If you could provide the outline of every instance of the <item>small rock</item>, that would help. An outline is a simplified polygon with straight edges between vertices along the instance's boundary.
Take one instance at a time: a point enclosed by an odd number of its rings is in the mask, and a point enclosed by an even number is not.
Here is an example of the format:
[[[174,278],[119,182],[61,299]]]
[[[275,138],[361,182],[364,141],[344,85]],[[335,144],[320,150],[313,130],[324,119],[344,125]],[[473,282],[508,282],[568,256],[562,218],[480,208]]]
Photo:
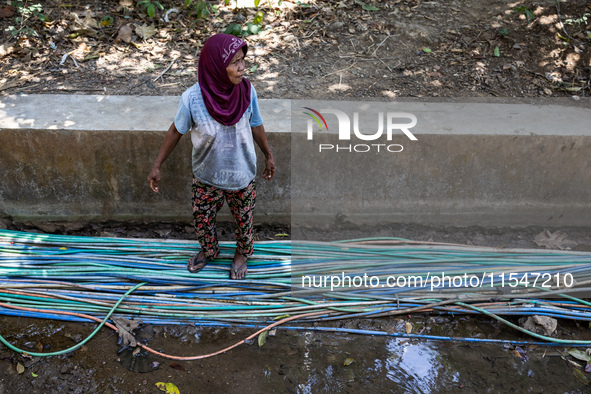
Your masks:
[[[525,318],[526,317],[519,319],[519,325],[525,329],[541,335],[549,336],[553,335],[556,331],[557,325],[557,320],[546,316],[541,316],[536,315]]]
[[[42,232],[49,233],[55,233],[60,227],[58,224],[49,222],[41,222],[36,225]]]
[[[30,342],[28,342],[24,344],[24,348],[25,347],[29,349],[31,349],[35,348],[36,342],[32,341]]]
[[[516,49],[521,50],[522,48],[520,44],[518,43],[514,43],[513,48],[514,49]]]
[[[544,88],[543,90],[546,95],[551,96],[553,92],[552,91],[552,90],[548,88]]]
[[[355,27],[358,32],[364,32],[368,30],[368,25],[364,23],[357,23]]]
[[[344,25],[344,23],[342,22],[334,22],[328,26],[328,30],[332,30],[333,31],[341,29]]]
[[[574,95],[572,96],[573,100],[578,101],[580,100],[580,97],[578,95]]]

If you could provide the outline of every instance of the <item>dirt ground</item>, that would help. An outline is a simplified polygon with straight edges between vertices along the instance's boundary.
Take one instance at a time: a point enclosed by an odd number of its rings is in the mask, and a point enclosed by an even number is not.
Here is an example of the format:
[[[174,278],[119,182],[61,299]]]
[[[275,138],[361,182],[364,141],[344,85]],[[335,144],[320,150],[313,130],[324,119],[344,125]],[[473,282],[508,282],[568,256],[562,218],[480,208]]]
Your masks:
[[[105,328],[79,350],[60,356],[41,358],[26,358],[0,346],[0,393],[161,393],[156,386],[157,382],[173,383],[181,393],[314,393],[319,392],[464,393],[551,392],[588,393],[588,383],[579,361],[568,355],[565,347],[525,346],[399,339],[389,337],[308,331],[280,330],[261,347],[256,344],[245,344],[215,357],[190,362],[169,360],[142,352],[131,357],[131,349],[122,350],[113,331]],[[403,331],[407,321],[424,334],[463,337],[529,340],[503,324],[487,318],[414,315],[396,319],[352,320],[340,325],[345,328],[379,331],[384,330]],[[254,329],[196,327],[192,326],[154,326],[150,347],[169,354],[187,356],[205,355],[225,348],[251,335]],[[65,349],[86,338],[95,328],[94,324],[53,321],[11,317],[2,319],[2,335],[10,342],[24,349],[35,349],[40,346],[50,352]],[[558,330],[559,337],[590,340],[587,325],[561,319]],[[25,368],[19,374],[18,364]]]
[[[501,1],[497,0],[403,1],[283,1],[281,5],[263,0],[257,10],[220,2],[216,13],[200,20],[179,1],[164,1],[152,19],[134,0],[79,1],[46,0],[42,2],[45,23],[34,15],[22,23],[0,12],[0,94],[179,95],[196,81],[199,49],[211,34],[224,31],[230,24],[252,22],[258,9],[264,11],[262,33],[245,37],[249,44],[248,75],[262,98],[324,99],[469,98],[504,97],[512,98],[557,97],[578,99],[591,96],[591,5],[590,1]],[[140,362],[155,367],[142,372],[129,365],[116,343],[116,334],[106,329],[81,349],[64,356],[30,360],[0,346],[0,393],[70,392],[157,393],[156,382],[174,382],[182,393],[207,392],[464,392],[586,392],[589,381],[562,348],[530,347],[519,353],[515,346],[478,345],[280,330],[264,347],[244,345],[220,356],[196,362],[174,362],[148,357]],[[361,238],[366,234],[477,245],[530,248],[539,247],[532,241],[544,228],[508,229],[461,228],[457,229],[396,225],[375,229],[343,227],[339,239]],[[96,325],[2,316],[0,328],[5,339],[21,348],[61,350],[86,337]],[[440,316],[411,316],[400,319],[349,322],[350,327],[379,330],[392,325],[401,332],[407,320],[433,334],[487,338],[528,339],[490,319]],[[248,336],[253,330],[165,326],[156,327],[152,346],[174,354],[193,355],[216,351]],[[156,226],[133,223],[89,224],[73,228],[10,223],[11,229],[81,235],[195,239],[188,223],[162,223]],[[587,322],[559,321],[559,336],[589,340]],[[591,250],[590,229],[564,229],[575,250]],[[257,240],[282,239],[292,230],[285,226],[257,226]],[[145,40],[138,36],[136,27],[153,25],[156,33]],[[220,225],[220,239],[233,239],[231,225]],[[123,25],[133,26],[129,44],[119,34]],[[322,240],[323,230],[305,229],[311,239]],[[10,26],[18,30],[18,38],[11,38]],[[168,23],[161,19],[172,8]],[[346,359],[355,361],[344,367]],[[18,363],[26,369],[20,374]]]
[[[195,16],[195,1],[187,8],[182,1],[161,1],[163,9],[156,7],[154,17],[148,17],[146,9],[131,0],[106,2],[49,0],[42,3],[45,23],[33,14],[24,22],[14,21],[20,14],[0,18],[0,28],[5,32],[0,43],[0,90],[3,94],[40,93],[129,95],[177,95],[196,82],[197,60],[200,48],[211,34],[224,31],[231,23],[245,24],[254,22],[257,10],[264,13],[260,33],[245,38],[249,44],[248,75],[262,98],[314,98],[323,99],[421,97],[590,97],[591,49],[591,4],[587,0],[565,1],[542,0],[537,2],[488,0],[452,1],[397,0],[331,1],[261,1],[258,8],[237,8],[235,2],[212,2],[218,10],[204,19]],[[126,36],[120,29],[125,24],[131,28]],[[11,27],[19,38],[11,38]],[[11,15],[5,8],[1,15]]]

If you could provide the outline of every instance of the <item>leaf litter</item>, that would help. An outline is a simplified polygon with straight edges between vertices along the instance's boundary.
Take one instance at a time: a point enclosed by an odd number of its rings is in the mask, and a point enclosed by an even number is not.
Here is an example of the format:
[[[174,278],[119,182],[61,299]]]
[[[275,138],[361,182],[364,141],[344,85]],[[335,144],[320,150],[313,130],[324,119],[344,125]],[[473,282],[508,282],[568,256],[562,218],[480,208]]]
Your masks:
[[[510,6],[503,3],[473,2],[383,1],[365,0],[333,2],[320,0],[311,4],[288,1],[260,2],[258,8],[240,8],[222,2],[203,19],[197,16],[195,9],[180,7],[178,3],[162,1],[163,9],[155,8],[154,18],[147,15],[142,7],[129,0],[110,3],[91,1],[83,6],[74,2],[67,7],[44,4],[45,22],[31,17],[28,23],[37,35],[28,35],[22,40],[0,43],[13,50],[0,51],[0,68],[7,77],[3,91],[29,93],[67,91],[90,93],[100,90],[107,94],[178,95],[196,80],[195,62],[206,38],[235,24],[249,44],[250,69],[257,65],[256,74],[249,75],[265,98],[399,97],[485,96],[512,97],[590,95],[588,66],[591,51],[581,49],[591,41],[591,33],[573,24],[564,26],[570,41],[566,47],[546,25],[535,23],[539,19],[556,17],[556,8],[551,5],[541,5],[536,12],[533,23],[524,23]],[[155,84],[137,84],[138,80],[148,77],[153,71],[138,67],[142,63],[169,63],[175,50],[182,58]],[[83,41],[92,49],[93,56],[71,57],[78,62],[85,60],[85,67],[69,62],[59,63],[63,55],[74,50]],[[560,5],[561,18],[573,20],[588,12],[584,4],[570,2]],[[30,81],[27,76],[43,72],[53,77]],[[579,59],[570,65],[562,61],[572,52]],[[12,18],[0,18],[3,30],[9,27]],[[443,76],[434,80],[427,76],[437,71]],[[561,57],[549,56],[552,51],[560,51]]]
[[[571,248],[577,246],[577,242],[567,239],[568,235],[564,232],[560,230],[553,233],[547,230],[544,230],[535,237],[534,241],[538,246],[547,248],[548,249],[555,249],[566,250]]]

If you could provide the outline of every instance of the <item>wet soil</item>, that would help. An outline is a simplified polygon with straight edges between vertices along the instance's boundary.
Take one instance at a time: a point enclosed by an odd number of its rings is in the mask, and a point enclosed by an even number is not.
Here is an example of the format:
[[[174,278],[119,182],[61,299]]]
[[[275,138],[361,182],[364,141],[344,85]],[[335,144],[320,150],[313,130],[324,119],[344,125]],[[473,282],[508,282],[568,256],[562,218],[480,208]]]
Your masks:
[[[81,349],[62,356],[29,359],[8,350],[3,346],[0,350],[0,393],[88,393],[157,393],[156,382],[172,382],[183,393],[210,392],[214,393],[273,392],[307,393],[322,392],[375,392],[416,393],[463,392],[471,393],[526,392],[559,392],[580,393],[587,392],[587,384],[564,347],[523,346],[399,339],[390,337],[307,331],[278,330],[263,346],[244,344],[226,353],[207,359],[189,362],[169,360],[142,352],[134,356],[125,356],[117,344],[117,335],[109,329],[104,329]],[[342,324],[347,328],[404,332],[405,323],[410,322],[416,332],[434,335],[486,338],[526,339],[500,323],[485,318],[414,315],[400,319],[352,320]],[[149,346],[168,354],[188,356],[203,355],[217,351],[248,337],[255,329],[207,328],[187,326],[157,326]],[[86,337],[96,326],[92,324],[50,321],[22,318],[3,318],[2,334],[10,342],[24,349],[41,346],[48,351],[63,349]],[[558,335],[567,338],[591,339],[586,323],[579,325],[569,321],[560,321]],[[24,365],[24,372],[19,374],[17,364]]]

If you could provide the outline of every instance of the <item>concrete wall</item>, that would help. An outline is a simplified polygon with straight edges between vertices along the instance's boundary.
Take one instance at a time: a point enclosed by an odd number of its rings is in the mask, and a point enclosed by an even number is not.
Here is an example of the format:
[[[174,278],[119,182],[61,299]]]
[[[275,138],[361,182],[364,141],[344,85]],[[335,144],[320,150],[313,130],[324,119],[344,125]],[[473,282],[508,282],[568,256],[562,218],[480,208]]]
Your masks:
[[[382,156],[363,166],[363,173],[358,173],[360,161],[351,158],[352,154],[327,154],[324,161],[316,161],[312,168],[296,168],[292,179],[293,221],[303,225],[314,222],[318,224],[347,220],[356,223],[412,223],[463,226],[469,225],[502,226],[591,226],[591,138],[579,136],[492,136],[421,135],[418,143],[407,143],[403,152]],[[333,168],[339,168],[339,175],[328,176]]]
[[[9,96],[0,98],[0,218],[9,218],[16,221],[58,221],[63,222],[121,220],[157,221],[172,220],[191,221],[191,142],[189,136],[184,137],[162,167],[161,191],[157,194],[151,191],[146,180],[163,138],[175,115],[179,97],[146,97],[47,95]],[[260,177],[264,164],[263,155],[258,151],[258,221],[289,222],[290,204],[289,194],[290,162],[289,123],[289,102],[274,101],[272,105],[262,99],[263,112],[269,140],[279,170],[274,180],[267,182]],[[221,219],[230,219],[226,206],[220,214]]]
[[[344,219],[355,223],[400,222],[404,223],[499,226],[589,226],[591,222],[591,111],[588,106],[574,107],[562,104],[436,103],[405,102],[391,103],[344,103],[348,110],[392,108],[415,114],[419,121],[414,129],[418,142],[399,135],[396,140],[405,146],[403,152],[377,155],[317,154],[318,142],[334,143],[335,134],[316,134],[313,141],[306,141],[298,119],[304,103],[281,100],[262,100],[261,105],[269,140],[278,166],[277,177],[269,183],[258,177],[257,222],[270,222],[329,223]],[[165,133],[176,111],[178,97],[133,97],[34,95],[30,96],[5,96],[0,99],[0,217],[20,221],[59,221],[140,220],[144,221],[191,220],[190,195],[190,138],[185,137],[164,165],[160,194],[149,191],[146,179]],[[326,115],[331,130],[338,130]],[[259,154],[259,174],[264,164]],[[312,107],[321,108],[326,103],[315,103]]]
[[[441,103],[407,102],[384,103],[309,101],[292,101],[292,223],[304,225],[348,221],[355,223],[409,223],[463,226],[471,225],[494,226],[591,226],[591,109],[588,102],[574,107],[570,101],[529,104],[517,103]],[[339,134],[341,126],[330,109],[337,109],[348,115],[353,131],[354,113],[358,114],[359,130],[366,135],[373,135],[378,129],[378,114],[401,113],[416,115],[417,125],[408,130],[418,139],[414,142],[399,130],[394,130],[391,141],[385,138],[386,122],[384,114],[384,136],[374,141],[360,140],[352,131],[350,140],[344,140]],[[328,130],[320,130],[305,112],[304,107],[314,109],[323,114]],[[397,144],[401,152],[388,152],[385,148],[389,144]],[[308,123],[314,126],[312,140],[308,135]],[[410,120],[396,119],[398,123],[407,124]]]

